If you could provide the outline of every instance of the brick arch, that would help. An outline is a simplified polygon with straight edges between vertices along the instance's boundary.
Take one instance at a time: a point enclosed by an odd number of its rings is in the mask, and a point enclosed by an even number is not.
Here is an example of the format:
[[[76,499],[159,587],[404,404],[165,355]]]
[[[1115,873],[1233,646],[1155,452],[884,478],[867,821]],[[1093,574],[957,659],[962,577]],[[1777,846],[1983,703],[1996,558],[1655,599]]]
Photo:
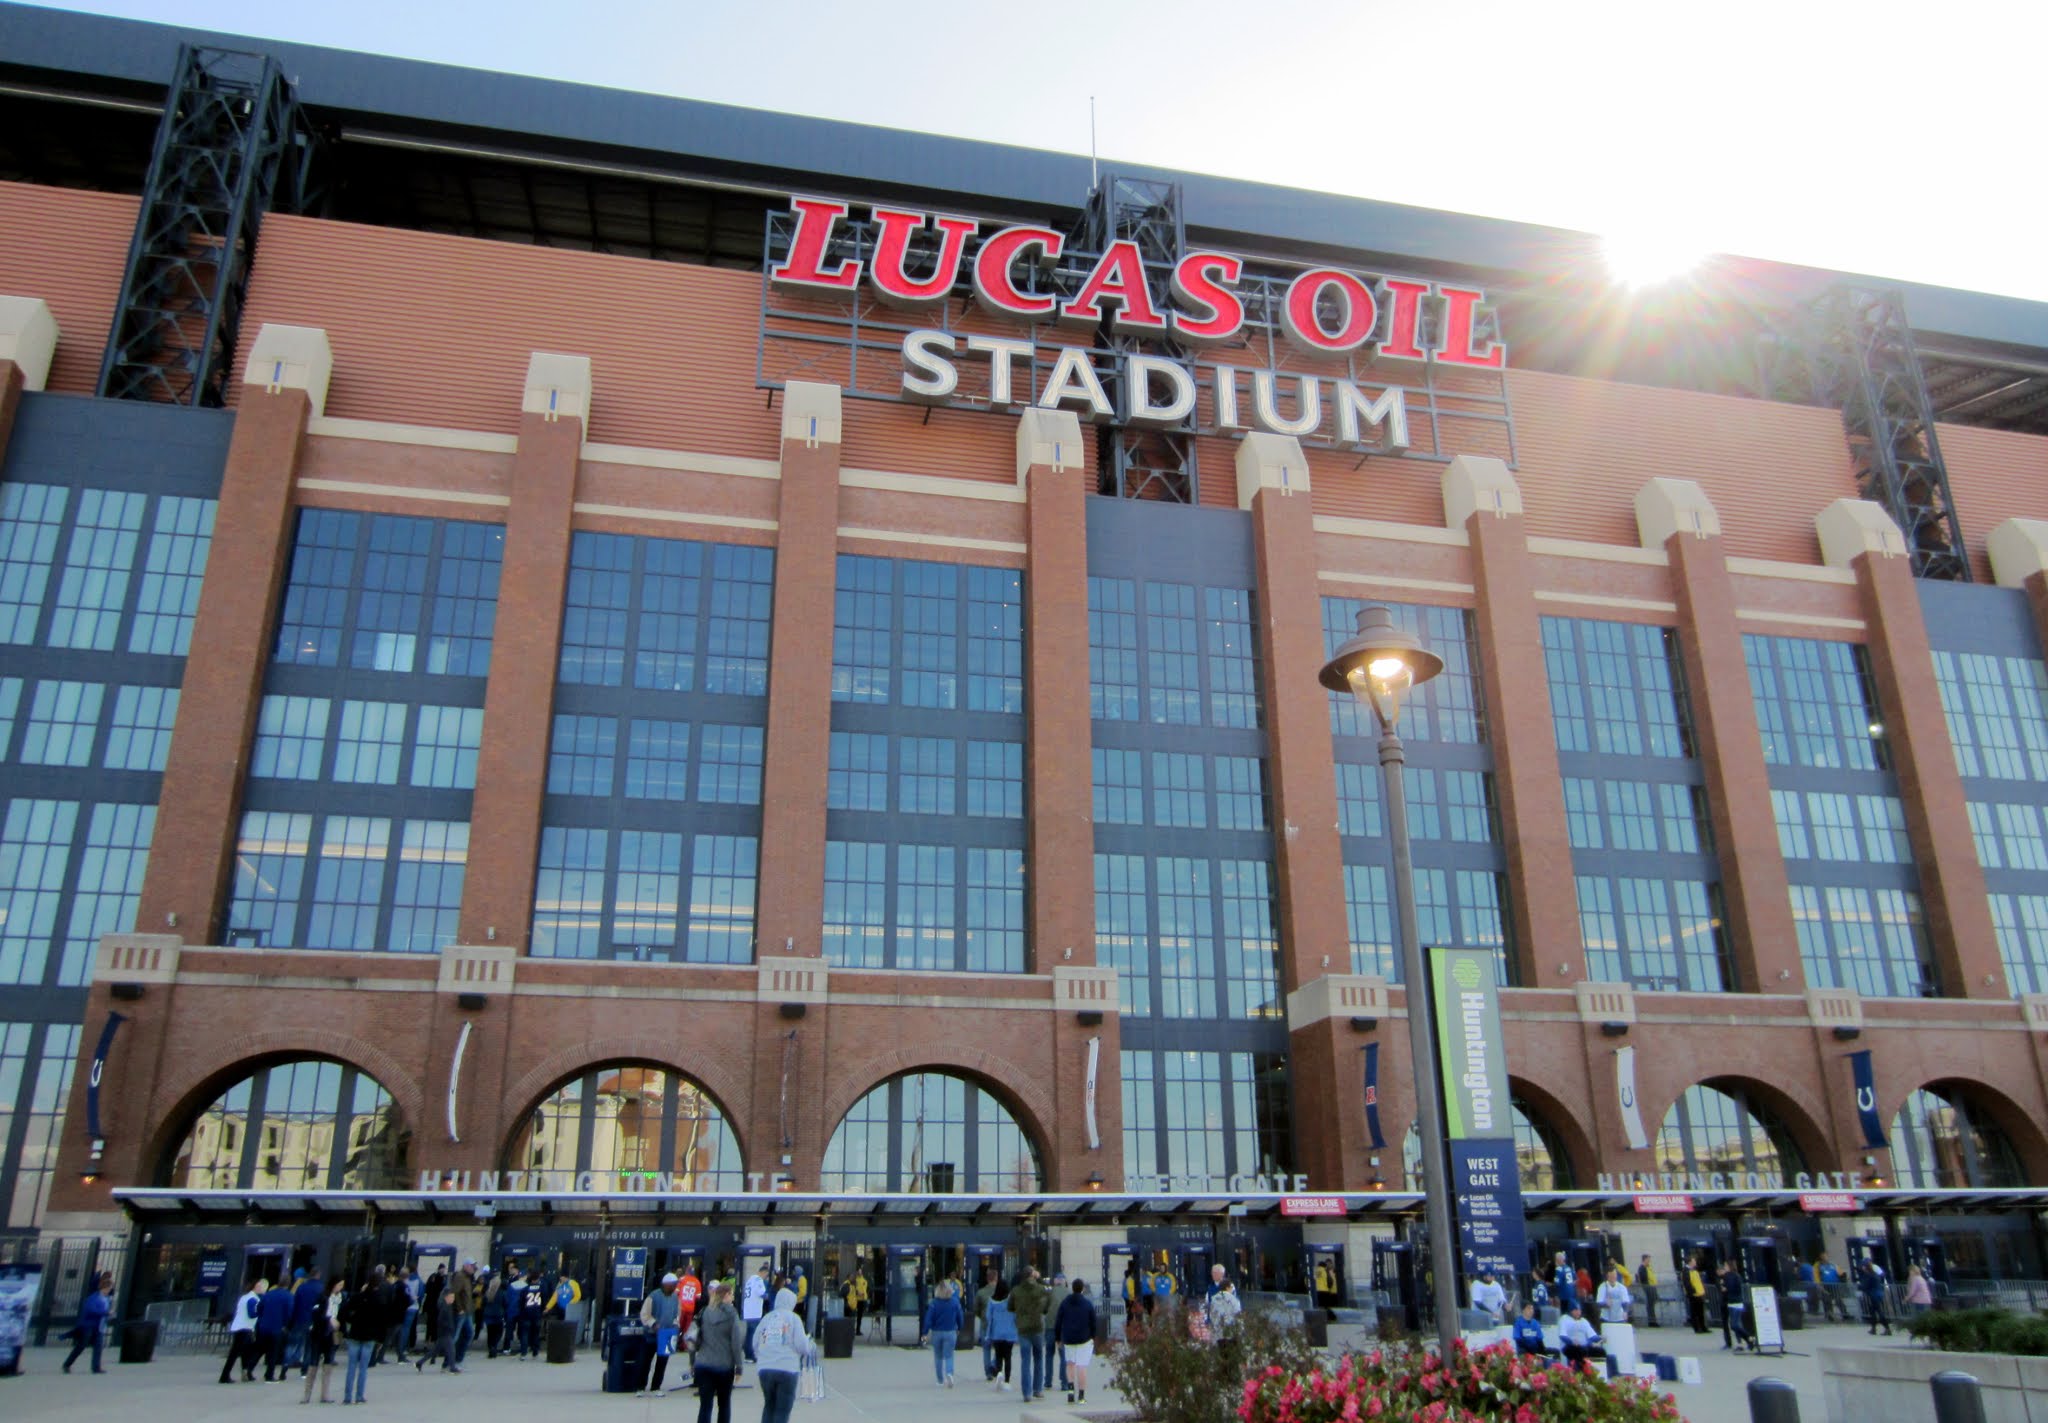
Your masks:
[[[1841,1168],[1832,1133],[1823,1125],[1829,1117],[1803,1082],[1772,1083],[1736,1073],[1713,1073],[1680,1086],[1661,1106],[1654,1116],[1644,1113],[1644,1124],[1654,1154],[1658,1133],[1679,1099],[1694,1084],[1725,1091],[1730,1087],[1739,1087],[1752,1103],[1764,1107],[1787,1132],[1809,1171]]]
[[[231,1060],[202,1061],[167,1074],[154,1096],[162,1108],[151,1113],[158,1125],[147,1141],[143,1161],[153,1184],[169,1152],[181,1142],[194,1117],[226,1089],[268,1063],[301,1058],[324,1058],[341,1062],[372,1078],[391,1096],[402,1126],[416,1143],[424,1126],[425,1096],[421,1082],[396,1057],[372,1043],[318,1026],[304,1025],[264,1029],[236,1039]]]
[[[1511,1073],[1509,1079],[1511,1097],[1518,1099],[1533,1109],[1541,1125],[1550,1129],[1559,1139],[1565,1152],[1573,1184],[1576,1189],[1590,1189],[1598,1174],[1599,1153],[1585,1123],[1565,1105],[1564,1098],[1549,1087],[1518,1073]]]
[[[996,1096],[1025,1130],[1038,1151],[1041,1168],[1051,1179],[1054,1141],[1049,1127],[1054,1118],[1051,1096],[1038,1077],[997,1054],[980,1049],[958,1050],[908,1047],[879,1052],[843,1066],[826,1098],[827,1145],[852,1106],[877,1086],[902,1074],[921,1071],[946,1072],[973,1080]]]
[[[618,1063],[646,1064],[688,1079],[712,1098],[733,1134],[743,1162],[747,1160],[744,1133],[746,1118],[739,1114],[751,1101],[744,1070],[727,1052],[706,1053],[689,1067],[676,1059],[674,1035],[649,1032],[630,1032],[587,1040],[555,1050],[522,1076],[504,1095],[508,1113],[493,1161],[503,1161],[532,1106],[570,1079],[599,1066]]]
[[[1889,1133],[1905,1101],[1915,1091],[1925,1089],[1944,1095],[1953,1094],[1963,1096],[1972,1108],[1983,1108],[1990,1115],[1988,1124],[2007,1135],[2029,1185],[2048,1182],[2048,1139],[2038,1121],[2001,1089],[1977,1078],[1947,1072],[1916,1083],[1901,1094],[1880,1119]],[[1895,1157],[1893,1167],[1896,1172],[1898,1163]]]

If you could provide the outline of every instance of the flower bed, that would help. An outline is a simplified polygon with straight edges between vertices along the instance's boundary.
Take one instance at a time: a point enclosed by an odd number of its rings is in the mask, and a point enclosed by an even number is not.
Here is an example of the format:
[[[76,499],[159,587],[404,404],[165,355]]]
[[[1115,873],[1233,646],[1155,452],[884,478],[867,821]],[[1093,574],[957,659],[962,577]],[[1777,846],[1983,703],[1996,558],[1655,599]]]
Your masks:
[[[1238,1416],[1242,1423],[1352,1423],[1384,1417],[1392,1423],[1560,1423],[1673,1423],[1681,1418],[1675,1400],[1636,1380],[1610,1380],[1589,1365],[1565,1367],[1523,1357],[1504,1344],[1475,1352],[1460,1348],[1446,1369],[1433,1351],[1379,1351],[1341,1358],[1333,1369],[1317,1369],[1301,1375],[1270,1366],[1246,1381]]]

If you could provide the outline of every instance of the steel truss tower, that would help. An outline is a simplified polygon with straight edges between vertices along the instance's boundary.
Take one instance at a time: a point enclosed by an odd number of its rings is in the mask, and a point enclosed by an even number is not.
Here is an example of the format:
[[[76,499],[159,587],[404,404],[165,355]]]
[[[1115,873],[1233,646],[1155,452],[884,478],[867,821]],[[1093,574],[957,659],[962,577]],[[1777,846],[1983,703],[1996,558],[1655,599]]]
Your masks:
[[[1166,291],[1171,273],[1185,251],[1181,188],[1177,183],[1120,177],[1105,173],[1092,192],[1068,248],[1093,260],[1119,239],[1134,242],[1141,256],[1156,300]],[[1105,427],[1098,443],[1098,493],[1125,498],[1152,499],[1193,504],[1199,502],[1199,481],[1193,437],[1187,432],[1131,426]],[[1193,365],[1179,345],[1159,338],[1140,338],[1116,332],[1106,320],[1097,331],[1097,346],[1120,354],[1131,352],[1169,356],[1182,362],[1193,379]],[[1119,411],[1130,408],[1121,387],[1123,365],[1119,360],[1107,391]]]
[[[240,318],[261,218],[270,209],[304,210],[315,143],[278,63],[263,54],[181,45],[159,126],[97,390],[106,397],[219,408],[231,375]]]
[[[1860,492],[1883,506],[1903,531],[1917,576],[1969,582],[1970,568],[1937,437],[1933,407],[1899,291],[1839,284],[1822,293],[1802,314],[1791,335],[1817,402],[1840,409]]]

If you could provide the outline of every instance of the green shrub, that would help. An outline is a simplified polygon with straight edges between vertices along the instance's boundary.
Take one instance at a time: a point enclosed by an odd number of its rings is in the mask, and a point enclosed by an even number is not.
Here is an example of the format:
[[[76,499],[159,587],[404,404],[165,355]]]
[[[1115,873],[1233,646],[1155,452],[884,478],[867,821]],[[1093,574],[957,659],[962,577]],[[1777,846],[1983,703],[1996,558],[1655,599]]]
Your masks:
[[[1222,1345],[1198,1342],[1189,1335],[1188,1315],[1199,1310],[1173,1303],[1148,1316],[1139,1315],[1128,1322],[1126,1338],[1111,1348],[1117,1389],[1138,1417],[1158,1423],[1235,1423],[1247,1380],[1275,1367],[1291,1374],[1306,1373],[1322,1364],[1321,1353],[1307,1344],[1300,1326],[1283,1326],[1275,1314],[1260,1306],[1247,1307]]]
[[[1928,1311],[1906,1321],[1904,1326],[1913,1336],[1942,1351],[1989,1353],[2048,1357],[2048,1317],[2020,1315],[2003,1308],[1988,1307],[1953,1311]]]

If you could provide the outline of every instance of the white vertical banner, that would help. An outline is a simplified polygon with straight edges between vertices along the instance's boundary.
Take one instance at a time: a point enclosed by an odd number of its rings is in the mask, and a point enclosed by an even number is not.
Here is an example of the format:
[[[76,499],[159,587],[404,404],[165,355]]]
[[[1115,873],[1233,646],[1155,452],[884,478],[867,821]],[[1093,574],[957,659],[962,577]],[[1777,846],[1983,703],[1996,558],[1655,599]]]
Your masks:
[[[1086,1055],[1085,1090],[1085,1120],[1090,1150],[1099,1149],[1101,1143],[1098,1130],[1096,1103],[1100,1049],[1100,1038],[1088,1039]]]
[[[1642,1120],[1637,1093],[1635,1071],[1635,1051],[1633,1047],[1616,1048],[1617,1087],[1626,1144],[1630,1150],[1646,1149],[1650,1144]]]
[[[458,1090],[463,1061],[473,1026],[473,1020],[464,1020],[451,1061],[446,1105],[447,1129],[449,1141],[460,1144],[458,1127]]]

